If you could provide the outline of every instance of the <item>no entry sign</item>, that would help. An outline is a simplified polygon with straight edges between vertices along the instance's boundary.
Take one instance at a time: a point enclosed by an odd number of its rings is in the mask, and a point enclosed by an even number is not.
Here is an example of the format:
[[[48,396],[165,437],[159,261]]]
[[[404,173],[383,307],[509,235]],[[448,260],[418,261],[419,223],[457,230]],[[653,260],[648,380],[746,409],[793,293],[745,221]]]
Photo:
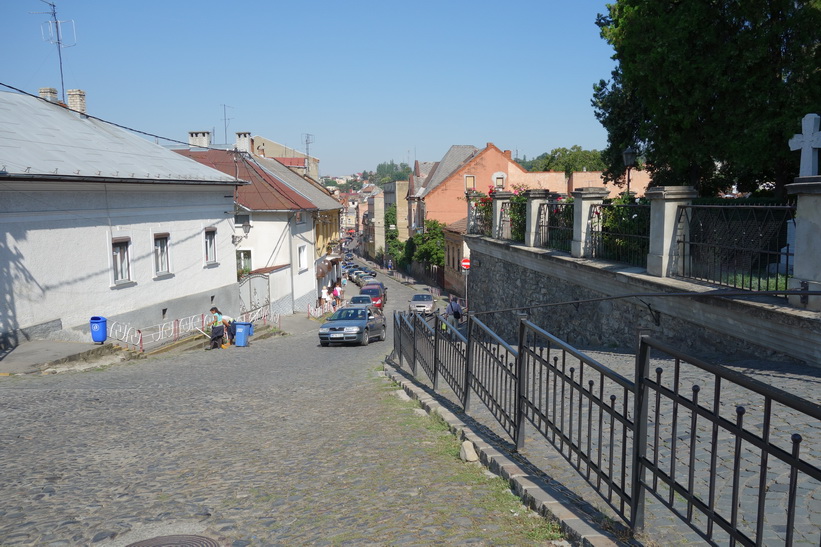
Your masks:
[[[463,258],[461,261],[461,267],[465,270],[469,270],[470,268],[470,259],[468,258]]]

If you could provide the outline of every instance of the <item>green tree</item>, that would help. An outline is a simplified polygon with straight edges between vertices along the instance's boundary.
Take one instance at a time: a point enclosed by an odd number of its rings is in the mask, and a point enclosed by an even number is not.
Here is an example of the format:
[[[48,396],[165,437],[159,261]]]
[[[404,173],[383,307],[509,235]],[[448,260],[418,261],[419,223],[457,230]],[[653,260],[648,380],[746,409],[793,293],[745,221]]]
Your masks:
[[[372,180],[376,185],[383,186],[386,184],[400,180],[408,180],[412,169],[405,163],[396,164],[392,159],[390,162],[381,163],[377,166],[376,173],[373,175]]]
[[[408,241],[413,241],[413,250],[412,259],[417,262],[425,262],[433,265],[444,266],[444,240],[443,225],[439,222],[435,220],[425,220],[425,232],[416,234]]]
[[[818,38],[821,25],[821,0],[716,0],[709,2],[670,0],[621,0],[608,6],[608,15],[600,15],[597,21],[602,37],[614,47],[617,64],[610,82],[601,81],[594,88],[593,104],[598,118],[608,131],[608,146],[604,153],[610,181],[624,171],[620,152],[630,144],[638,149],[657,184],[688,184],[696,186],[703,195],[710,195],[719,187],[735,182],[742,189],[755,189],[761,182],[774,181],[779,195],[798,172],[798,157],[785,145],[790,136],[800,129],[800,119],[807,113],[821,110],[821,43]]]
[[[596,150],[583,150],[579,145],[574,145],[570,149],[564,148],[557,148],[547,153],[541,155],[527,163],[530,164],[526,168],[530,171],[559,171],[563,172],[568,176],[572,173],[578,171],[602,171],[607,167],[602,157],[602,153]]]
[[[398,232],[397,228],[391,229],[390,226],[396,226],[397,210],[395,203],[386,209],[384,217],[387,254],[394,262],[396,266],[405,265],[404,257],[405,253],[405,244],[398,239]]]

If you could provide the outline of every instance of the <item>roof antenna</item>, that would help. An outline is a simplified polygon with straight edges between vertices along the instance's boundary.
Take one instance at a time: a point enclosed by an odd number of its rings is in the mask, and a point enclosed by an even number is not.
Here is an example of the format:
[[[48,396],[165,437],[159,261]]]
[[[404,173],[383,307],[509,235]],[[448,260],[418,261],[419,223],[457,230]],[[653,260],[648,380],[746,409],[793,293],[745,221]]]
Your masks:
[[[50,12],[33,12],[41,14],[50,14],[52,19],[46,22],[41,25],[41,32],[44,40],[57,45],[60,70],[62,100],[65,105],[66,101],[62,55],[62,48],[76,46],[76,31],[73,20],[65,21],[59,21],[57,17],[55,4],[44,0],[40,0],[44,3],[51,7]],[[62,24],[70,24],[73,37],[73,43],[69,44],[64,43],[63,39]]]

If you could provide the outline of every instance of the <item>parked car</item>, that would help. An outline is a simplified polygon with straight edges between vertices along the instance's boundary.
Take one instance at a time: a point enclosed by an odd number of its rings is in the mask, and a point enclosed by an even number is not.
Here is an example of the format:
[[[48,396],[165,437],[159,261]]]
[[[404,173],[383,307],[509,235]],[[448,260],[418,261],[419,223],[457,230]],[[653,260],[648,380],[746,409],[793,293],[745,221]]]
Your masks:
[[[368,295],[359,294],[361,295],[355,295],[350,298],[348,305],[351,306],[358,306],[362,305],[371,306],[373,305],[373,299]]]
[[[375,278],[370,274],[366,273],[362,273],[359,275],[357,275],[355,282],[358,286],[363,287],[371,282]]]
[[[439,312],[435,299],[431,294],[425,293],[418,293],[413,295],[409,302],[408,310],[411,312],[421,313],[425,315],[433,315]]]
[[[369,295],[373,300],[373,304],[375,308],[383,309],[384,305],[384,291],[380,286],[376,285],[364,285],[360,290],[360,294]]]
[[[387,337],[386,322],[381,310],[374,306],[366,307],[343,307],[334,312],[319,329],[319,337],[320,345],[325,347],[332,343],[356,343],[362,345],[367,345],[373,337],[383,342]]]
[[[369,279],[367,283],[362,286],[363,289],[365,286],[374,285],[381,287],[384,294],[384,299],[387,303],[388,289],[383,282],[377,281],[373,278]]]

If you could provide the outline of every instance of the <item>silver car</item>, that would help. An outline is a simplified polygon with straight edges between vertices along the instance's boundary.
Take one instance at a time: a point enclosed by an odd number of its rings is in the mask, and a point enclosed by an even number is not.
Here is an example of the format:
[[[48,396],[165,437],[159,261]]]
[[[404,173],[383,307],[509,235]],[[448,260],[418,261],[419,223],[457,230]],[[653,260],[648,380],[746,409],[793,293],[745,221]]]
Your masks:
[[[438,309],[435,299],[431,294],[425,293],[416,293],[409,301],[409,312],[414,312],[426,315],[433,315],[437,313]]]

